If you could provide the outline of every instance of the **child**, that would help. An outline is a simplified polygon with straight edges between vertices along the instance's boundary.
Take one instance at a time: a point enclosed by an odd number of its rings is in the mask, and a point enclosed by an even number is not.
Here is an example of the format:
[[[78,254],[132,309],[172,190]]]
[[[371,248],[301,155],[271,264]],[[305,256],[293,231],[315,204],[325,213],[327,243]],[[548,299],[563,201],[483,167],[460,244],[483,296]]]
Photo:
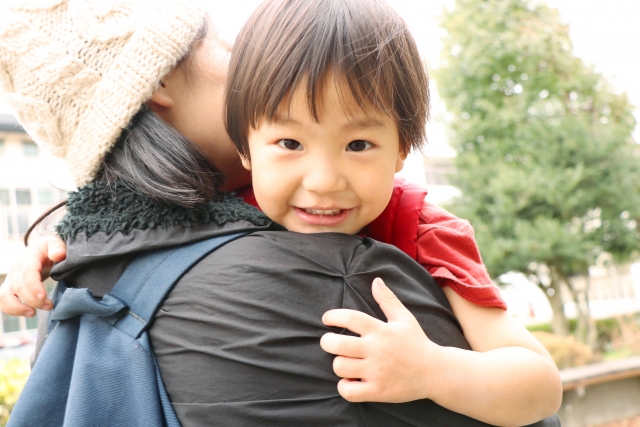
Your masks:
[[[291,231],[306,233],[336,232],[354,234],[360,232],[383,212],[393,193],[395,172],[400,170],[408,152],[423,141],[428,101],[427,78],[413,41],[400,17],[378,0],[304,1],[267,0],[252,16],[236,39],[229,71],[226,96],[227,129],[241,155],[246,168],[252,171],[255,197],[264,214]],[[502,309],[485,307],[470,302],[460,288],[443,288],[474,352],[435,346],[422,332],[411,315],[386,289],[390,299],[387,325],[362,313],[336,310],[325,313],[325,324],[349,329],[362,337],[326,334],[320,342],[324,350],[337,355],[333,368],[340,378],[339,391],[347,400],[399,402],[428,398],[448,408],[486,422],[499,425],[523,425],[551,415],[559,406],[561,389],[557,371],[546,350]],[[385,287],[378,279],[374,287]]]
[[[420,145],[427,113],[427,81],[412,40],[400,19],[384,5],[376,1],[300,2],[269,1],[258,10],[238,38],[227,94],[227,128],[243,156],[243,163],[253,171],[256,199],[267,215],[292,231],[358,233],[382,213],[394,190],[393,175],[400,167],[410,148]],[[545,350],[501,310],[475,306],[445,286],[445,291],[475,353],[439,347],[429,341],[410,314],[379,281],[373,292],[390,297],[381,304],[390,322],[386,324],[358,313],[339,310],[326,313],[325,323],[351,329],[363,337],[357,338],[329,334],[322,339],[322,347],[337,356],[334,366],[336,373],[343,378],[338,389],[346,399],[399,402],[427,397],[448,408],[497,425],[520,425],[540,419],[557,410],[560,392],[557,373]],[[335,11],[334,21],[329,21],[330,7]],[[329,28],[335,39],[321,32]]]

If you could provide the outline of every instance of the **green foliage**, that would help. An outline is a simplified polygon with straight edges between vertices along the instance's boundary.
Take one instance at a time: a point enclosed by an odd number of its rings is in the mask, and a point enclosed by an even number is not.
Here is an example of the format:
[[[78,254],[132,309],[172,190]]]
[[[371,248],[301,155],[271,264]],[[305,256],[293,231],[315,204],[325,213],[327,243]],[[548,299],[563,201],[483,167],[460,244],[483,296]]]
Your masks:
[[[9,415],[19,396],[30,372],[29,362],[27,360],[13,359],[7,360],[0,360],[0,426],[6,425]]]
[[[450,139],[457,150],[457,185],[463,193],[449,208],[473,223],[486,266],[494,277],[509,271],[520,271],[530,275],[536,265],[547,265],[563,278],[583,273],[604,253],[612,254],[616,261],[628,260],[640,247],[637,221],[640,217],[640,153],[631,136],[635,123],[626,96],[615,93],[605,79],[573,55],[568,27],[562,24],[556,10],[524,0],[457,0],[454,9],[442,18],[446,31],[441,68],[436,71],[438,90],[453,116],[450,126]]]

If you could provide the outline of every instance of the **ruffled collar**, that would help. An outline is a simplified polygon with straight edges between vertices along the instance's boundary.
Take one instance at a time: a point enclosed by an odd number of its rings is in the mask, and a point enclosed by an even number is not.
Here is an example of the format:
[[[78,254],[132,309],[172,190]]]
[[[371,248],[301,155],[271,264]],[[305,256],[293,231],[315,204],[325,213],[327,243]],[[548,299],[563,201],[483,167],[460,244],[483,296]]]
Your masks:
[[[149,197],[136,192],[121,183],[111,183],[95,182],[70,193],[67,208],[67,214],[56,227],[57,233],[64,239],[73,238],[80,233],[85,233],[87,238],[99,232],[110,234],[117,232],[128,233],[135,229],[144,230],[158,227],[165,228],[178,225],[188,228],[194,225],[214,223],[220,225],[234,221],[245,220],[257,226],[264,226],[270,223],[269,219],[257,209],[245,203],[240,199],[224,193],[216,199],[193,208],[187,208],[162,204]]]

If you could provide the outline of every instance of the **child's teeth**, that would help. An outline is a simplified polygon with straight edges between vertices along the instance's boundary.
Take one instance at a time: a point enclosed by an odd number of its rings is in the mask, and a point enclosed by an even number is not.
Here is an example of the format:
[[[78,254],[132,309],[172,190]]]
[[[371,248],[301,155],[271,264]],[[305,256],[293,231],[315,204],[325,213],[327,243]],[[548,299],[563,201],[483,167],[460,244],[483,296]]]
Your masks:
[[[338,209],[334,210],[321,210],[309,209],[305,209],[306,212],[313,215],[320,215],[333,216],[338,214],[342,211]]]

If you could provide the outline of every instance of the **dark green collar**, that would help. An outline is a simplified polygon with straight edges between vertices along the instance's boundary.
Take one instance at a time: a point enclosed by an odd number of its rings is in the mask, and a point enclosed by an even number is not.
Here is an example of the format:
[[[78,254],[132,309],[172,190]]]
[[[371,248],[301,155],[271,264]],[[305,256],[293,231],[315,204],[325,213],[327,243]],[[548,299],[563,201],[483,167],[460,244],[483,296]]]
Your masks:
[[[192,208],[186,208],[161,204],[150,198],[140,194],[119,183],[109,183],[95,182],[70,193],[67,208],[67,213],[61,222],[57,225],[56,230],[63,239],[73,238],[80,233],[85,233],[87,238],[99,232],[110,234],[117,232],[128,233],[135,229],[165,228],[178,225],[188,228],[193,225],[214,223],[220,225],[233,221],[246,220],[257,226],[265,226],[271,221],[256,208],[245,203],[241,199],[225,194],[214,201]]]

